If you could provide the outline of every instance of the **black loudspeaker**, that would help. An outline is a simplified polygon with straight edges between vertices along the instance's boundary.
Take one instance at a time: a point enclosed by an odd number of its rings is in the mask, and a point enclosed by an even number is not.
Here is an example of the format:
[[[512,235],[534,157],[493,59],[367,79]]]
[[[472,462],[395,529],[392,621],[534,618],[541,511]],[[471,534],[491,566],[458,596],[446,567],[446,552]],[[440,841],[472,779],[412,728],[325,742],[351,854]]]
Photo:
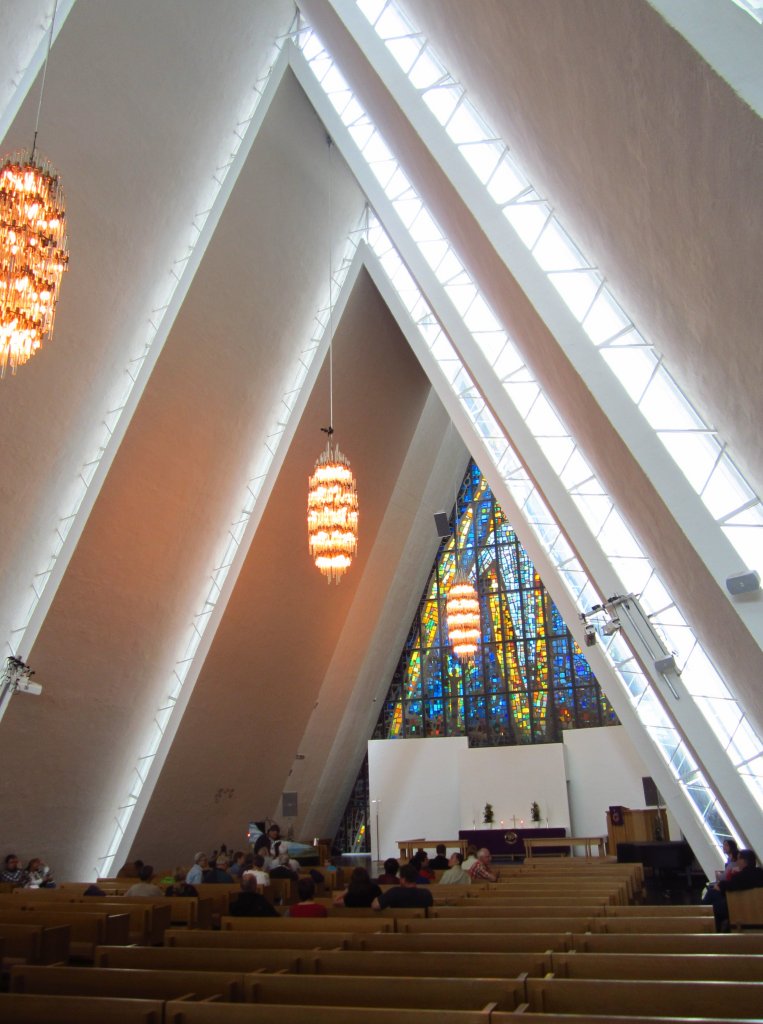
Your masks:
[[[728,591],[732,596],[754,592],[760,589],[760,575],[755,569],[731,574],[726,579],[726,586]]]
[[[655,807],[664,806],[664,802],[661,797],[654,781],[651,777],[642,777],[642,781],[645,803],[647,807]]]
[[[295,792],[284,792],[282,795],[282,816],[285,818],[297,817],[298,813],[298,794]]]
[[[437,535],[442,538],[449,537],[451,533],[449,518],[446,512],[442,511],[434,513],[434,519]]]

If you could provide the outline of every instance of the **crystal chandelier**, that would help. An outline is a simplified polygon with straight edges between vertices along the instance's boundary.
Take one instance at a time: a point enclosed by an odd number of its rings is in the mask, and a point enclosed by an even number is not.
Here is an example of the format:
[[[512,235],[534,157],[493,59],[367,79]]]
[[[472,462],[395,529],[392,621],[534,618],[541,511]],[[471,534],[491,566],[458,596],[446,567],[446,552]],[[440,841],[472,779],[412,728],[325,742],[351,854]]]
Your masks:
[[[446,610],[448,635],[454,654],[464,663],[472,660],[476,652],[480,635],[480,611],[477,593],[466,572],[459,570],[456,574],[447,595]]]
[[[446,606],[446,616],[448,637],[454,654],[464,665],[474,659],[480,637],[480,609],[477,591],[469,579],[468,571],[459,567],[459,545],[458,496],[456,496],[456,521],[454,535],[455,572],[453,581],[447,593]]]
[[[38,351],[45,337],[51,338],[62,276],[68,265],[64,195],[59,177],[50,162],[36,159],[36,146],[41,105],[56,10],[54,5],[47,51],[42,78],[33,143],[29,153],[20,153],[4,158],[0,167],[0,378],[9,366],[12,374]]]
[[[338,582],[351,565],[357,550],[359,513],[356,482],[347,459],[333,440],[333,303],[331,263],[329,259],[329,426],[321,429],[328,435],[326,447],[317,460],[309,484],[307,515],[309,552],[320,572],[327,577],[329,583]],[[329,223],[331,223],[331,189],[332,171],[331,160],[332,140],[328,137],[329,161]]]
[[[331,437],[332,430],[328,427],[329,439],[325,449],[316,462],[314,471],[309,480],[308,509],[307,513],[309,550],[319,571],[328,578],[329,582],[338,582],[351,565],[357,549],[358,525],[358,500],[356,483],[348,461],[337,445],[333,444]]]

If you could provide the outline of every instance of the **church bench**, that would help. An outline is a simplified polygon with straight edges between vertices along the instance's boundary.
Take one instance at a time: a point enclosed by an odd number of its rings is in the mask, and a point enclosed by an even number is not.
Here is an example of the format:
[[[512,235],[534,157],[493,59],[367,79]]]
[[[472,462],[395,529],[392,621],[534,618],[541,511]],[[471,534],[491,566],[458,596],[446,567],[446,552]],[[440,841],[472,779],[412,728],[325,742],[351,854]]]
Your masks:
[[[42,927],[68,926],[70,930],[70,955],[91,959],[96,946],[105,944],[114,945],[127,944],[129,940],[129,917],[126,913],[114,914],[103,912],[79,912],[62,908],[54,911],[47,908],[40,908],[29,910],[9,911],[5,908],[0,908],[0,922],[20,924],[33,924]]]
[[[554,950],[565,951],[570,948],[571,934],[567,933],[481,934],[470,934],[466,944],[462,933],[442,933],[420,932],[415,934],[405,933],[395,933],[356,935],[351,938],[351,948],[363,950],[379,950],[419,952],[424,951],[463,951],[468,944],[468,950],[475,952],[536,953]]]
[[[300,959],[299,973],[338,974],[360,974],[372,976],[397,976],[504,978],[516,977],[524,973],[541,978],[551,970],[551,959],[548,954],[524,952],[432,951],[417,951],[412,955],[410,950],[386,951],[371,950],[359,951],[340,950],[336,951],[316,951]]]
[[[617,979],[689,980],[749,981],[763,982],[763,955],[687,953],[595,953],[578,951],[566,953],[554,953],[551,958],[552,964],[551,969],[555,977]]]
[[[288,1005],[280,1004],[274,1014],[273,1004],[218,1004],[205,1002],[189,1003],[167,1002],[165,1024],[275,1024],[336,1024],[490,1024],[490,1010],[472,1010],[413,1009],[378,1007]]]
[[[646,905],[608,906],[605,911],[607,916],[622,917],[647,917],[652,916],[691,917],[713,917],[712,906],[701,904],[690,904],[678,905]]]
[[[549,1013],[539,1013],[528,1011],[523,1007],[513,1013],[497,1012],[490,1015],[490,1024],[520,1024],[518,1017],[527,1024],[591,1024],[592,1020],[596,1024],[749,1024],[743,1018],[731,1017],[661,1016],[657,1019],[653,1016],[633,1016],[601,1014]]]
[[[318,898],[315,902],[326,907],[329,918],[378,918],[379,912],[369,907],[350,907],[334,906],[332,898]],[[396,917],[427,917],[425,908],[396,908],[394,912]],[[288,914],[284,912],[283,916],[288,918]]]
[[[23,960],[29,963],[44,964],[67,961],[69,956],[71,930],[69,926],[61,926],[47,927],[29,924],[14,924],[0,922],[0,942],[2,946],[2,956],[14,960]]]
[[[693,1017],[704,1015],[711,1017],[759,1018],[763,1004],[763,986],[758,982],[716,981],[637,981],[566,978],[527,978],[526,983],[527,1009],[533,1013],[615,1015],[627,1010],[629,1015],[640,1017]]]
[[[245,976],[245,1002],[278,1003],[316,1005],[402,1007],[428,1009],[447,1009],[478,1010],[493,1002],[497,1008],[512,1010],[524,1001],[524,981],[517,979],[395,977],[392,985],[389,978],[358,975],[306,975],[253,974]]]
[[[231,1001],[242,1001],[244,989],[243,973],[218,971],[147,969],[132,969],[128,970],[96,967],[45,967],[19,966],[12,969],[10,977],[10,990],[17,993],[101,996],[171,1000],[190,995],[199,998],[217,997]]]
[[[253,972],[258,970],[296,972],[299,965],[299,950],[278,949],[202,948],[120,946],[114,947],[100,946],[95,951],[95,966],[127,969],[203,971]]]
[[[753,889],[727,893],[727,902],[729,913],[729,922],[732,927],[739,928],[746,926],[763,927],[763,887]]]
[[[763,954],[763,933],[727,934],[705,933],[663,933],[629,934],[587,933],[571,935],[569,947],[571,951],[599,953],[680,953]]]
[[[5,1024],[162,1024],[164,1013],[164,1002],[159,1000],[80,996],[38,995],[2,993],[0,997],[0,1023]]]
[[[295,949],[338,948],[350,943],[353,938],[353,932],[298,932],[270,931],[266,932],[248,931],[224,931],[169,929],[165,934],[165,946],[170,947],[187,948],[191,947],[259,949],[268,948],[273,949],[282,948]]]
[[[484,918],[557,918],[562,914],[567,913],[582,917],[595,917],[604,913],[603,905],[571,902],[558,904],[553,902],[546,904],[532,902],[512,904],[498,905],[481,901],[477,904],[471,903],[465,906],[454,906],[438,904],[429,909],[428,918],[451,918],[455,919],[472,917],[478,915]]]
[[[129,916],[129,941],[147,944],[162,943],[165,929],[170,925],[170,909],[165,901],[157,902],[142,900],[127,900],[122,898],[84,897],[78,900],[70,897],[62,899],[54,896],[51,901],[46,893],[24,900],[18,904],[19,908],[36,913],[51,911],[72,914],[89,914],[95,911],[110,914],[125,914]],[[0,910],[0,915],[6,905],[2,903]]]
[[[592,918],[570,917],[546,917],[539,919],[532,917],[480,917],[476,912],[474,917],[432,917],[425,919],[399,920],[397,931],[408,932],[444,932],[468,934],[473,933],[483,934],[537,932],[547,928],[549,932],[557,934],[561,932],[583,932],[591,930]]]
[[[537,979],[527,978],[526,983],[528,1010],[538,1013],[574,1013],[595,1016],[603,1014],[615,1015],[626,1012],[634,1016],[713,1017],[760,1018],[763,1002],[763,984],[754,982],[697,981],[604,980],[557,978]]]
[[[120,906],[123,902],[140,906],[169,907],[169,921],[166,923],[166,913],[162,910],[155,914],[156,922],[152,922],[152,930],[155,936],[154,941],[160,941],[165,928],[173,924],[184,924],[189,927],[212,928],[213,899],[206,897],[129,897],[109,895],[103,896],[85,897],[80,894],[69,893],[69,900],[90,906],[113,905]]]
[[[647,933],[652,932],[685,933],[708,933],[716,931],[713,916],[688,916],[670,915],[670,907],[664,907],[665,914],[661,916],[623,917],[600,917],[592,919],[590,931],[612,933]]]
[[[372,917],[351,918],[334,916],[325,918],[251,917],[242,917],[224,916],[221,920],[221,929],[237,931],[279,931],[286,933],[293,931],[299,932],[360,931],[389,931],[394,929],[394,918],[391,913],[375,912]]]

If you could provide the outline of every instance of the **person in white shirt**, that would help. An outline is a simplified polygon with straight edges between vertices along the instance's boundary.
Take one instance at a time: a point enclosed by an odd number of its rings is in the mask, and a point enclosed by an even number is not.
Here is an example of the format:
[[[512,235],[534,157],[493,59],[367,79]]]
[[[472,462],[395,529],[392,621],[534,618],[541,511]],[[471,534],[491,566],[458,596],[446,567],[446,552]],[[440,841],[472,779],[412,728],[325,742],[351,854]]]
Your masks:
[[[252,859],[252,866],[245,869],[241,877],[242,887],[244,887],[244,883],[253,878],[254,884],[266,886],[270,884],[270,879],[269,875],[265,869],[265,863],[264,858],[260,855],[255,855]]]
[[[151,883],[154,872],[153,866],[149,865],[144,865],[139,874],[140,881],[129,887],[125,893],[125,897],[145,897],[164,896],[163,890],[158,886]]]
[[[454,852],[449,859],[449,868],[445,870],[440,878],[439,884],[471,884],[471,877],[462,865],[464,858],[460,852]]]

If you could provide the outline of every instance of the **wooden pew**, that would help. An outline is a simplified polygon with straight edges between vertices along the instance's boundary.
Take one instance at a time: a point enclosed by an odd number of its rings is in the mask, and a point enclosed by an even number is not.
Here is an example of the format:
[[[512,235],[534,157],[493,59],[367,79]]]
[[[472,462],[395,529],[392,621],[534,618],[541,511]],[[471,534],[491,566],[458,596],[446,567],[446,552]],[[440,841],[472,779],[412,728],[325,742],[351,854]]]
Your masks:
[[[70,955],[91,959],[97,945],[108,945],[126,944],[129,940],[129,916],[125,914],[111,914],[104,912],[74,912],[63,908],[54,911],[43,908],[10,912],[4,908],[0,909],[0,922],[20,924],[33,924],[45,927],[68,926],[71,930]]]
[[[389,931],[394,929],[395,921],[394,912],[377,912],[372,917],[342,918],[335,916],[317,919],[305,918],[235,917],[223,916],[220,924],[222,930],[270,932],[275,931],[286,933],[292,931],[298,932],[361,931]]]
[[[3,993],[0,997],[0,1023],[5,1024],[162,1024],[165,1004],[161,1000],[115,998],[82,996],[38,995]]]
[[[490,1019],[491,1024],[543,1024],[616,1024],[749,1024],[748,1020],[735,1017],[689,1017],[661,1016],[657,1018],[650,1016],[632,1016],[600,1014],[592,1015],[544,1013],[533,1013],[522,1008],[513,1014],[498,1012],[491,1014]]]
[[[554,950],[563,951],[569,950],[572,937],[570,933],[471,934],[465,943],[463,934],[421,932],[416,934],[400,933],[368,934],[351,936],[350,948],[364,950],[423,952],[458,952],[468,948],[469,952],[535,953]]]
[[[516,977],[523,973],[541,978],[552,969],[550,955],[541,953],[529,953],[441,951],[417,951],[412,956],[410,951],[340,951],[315,952],[300,959],[299,973],[337,974],[379,976],[396,976],[503,978]]]
[[[353,937],[353,932],[320,932],[270,931],[266,932],[248,931],[222,931],[170,929],[165,933],[165,943],[166,947],[195,948],[289,949],[310,949],[350,947]]]
[[[454,906],[437,904],[429,909],[428,918],[468,918],[478,915],[483,918],[557,918],[565,914],[574,915],[578,917],[595,917],[604,914],[604,906],[600,904],[578,904],[572,903],[560,904],[553,902],[546,904],[522,901],[517,903],[497,906],[487,902],[471,903],[465,906]]]
[[[216,997],[229,1001],[242,1001],[244,988],[242,973],[192,970],[147,970],[137,969],[125,970],[94,967],[59,967],[17,966],[12,969],[10,977],[10,990],[17,993],[123,997],[168,1000],[190,995],[200,998]]]
[[[524,999],[524,982],[519,980],[462,978],[395,977],[393,985],[389,979],[363,976],[250,974],[245,977],[246,1001],[275,1004],[306,1004],[310,1006],[371,1006],[428,1009],[454,1009],[467,1010],[482,1009],[489,1004],[495,1004],[495,1008],[510,1010],[520,1005]]]
[[[669,915],[670,907],[665,907],[665,916],[647,916],[630,918],[613,916],[593,918],[589,931],[611,933],[693,933],[710,933],[716,931],[713,916],[689,916]]]
[[[499,917],[495,918],[475,916],[476,917],[453,917],[398,920],[397,932],[444,932],[468,934],[473,933],[484,934],[533,932],[539,932],[539,920],[533,917],[528,918],[514,917]],[[568,917],[561,916],[542,918],[542,926],[552,933],[590,931],[594,918]]]
[[[605,910],[606,915],[617,917],[646,917],[650,916],[691,917],[713,917],[712,906],[700,904],[688,904],[686,905],[643,905],[607,906]]]
[[[763,982],[763,957],[759,955],[720,954],[610,953],[571,952],[552,954],[552,971],[555,977],[617,979],[752,981]]]
[[[763,954],[763,933],[727,934],[666,933],[627,934],[588,933],[584,934],[572,934],[569,949],[581,952],[604,953],[614,952],[631,953],[682,953]]]
[[[596,1016],[604,1014],[616,1015],[625,1010],[630,1014],[640,1016],[702,1017],[707,1016],[723,1018],[724,1014],[745,1019],[760,1017],[763,1004],[763,985],[754,982],[692,981],[597,980],[557,978],[537,979],[528,978],[526,982],[528,1009],[536,1013],[582,1014]]]
[[[747,890],[727,893],[727,902],[729,914],[729,924],[734,928],[749,926],[763,927],[763,887]]]
[[[34,964],[46,964],[69,961],[71,931],[69,926],[44,927],[32,924],[13,924],[0,922],[0,943],[2,943],[2,958],[11,961],[23,961]]]
[[[277,949],[200,948],[118,946],[114,947],[101,946],[95,950],[95,967],[149,970],[216,971],[245,973],[262,970],[296,972],[299,967],[299,957],[303,950]]]
[[[278,1005],[276,1013],[272,1004],[254,1004],[167,1002],[165,1024],[271,1024],[275,1021],[279,1024],[490,1024],[490,1010],[475,1010],[409,1009],[378,1007],[308,1006]]]
[[[51,912],[73,914],[90,914],[96,911],[109,914],[127,914],[129,918],[129,941],[147,944],[157,944],[162,942],[164,931],[170,924],[170,909],[165,901],[157,902],[149,900],[128,900],[120,898],[90,897],[80,899],[69,897],[60,898],[54,895],[51,900],[46,893],[19,901],[13,905],[19,909],[37,914]],[[4,914],[7,904],[0,903],[0,915]]]

